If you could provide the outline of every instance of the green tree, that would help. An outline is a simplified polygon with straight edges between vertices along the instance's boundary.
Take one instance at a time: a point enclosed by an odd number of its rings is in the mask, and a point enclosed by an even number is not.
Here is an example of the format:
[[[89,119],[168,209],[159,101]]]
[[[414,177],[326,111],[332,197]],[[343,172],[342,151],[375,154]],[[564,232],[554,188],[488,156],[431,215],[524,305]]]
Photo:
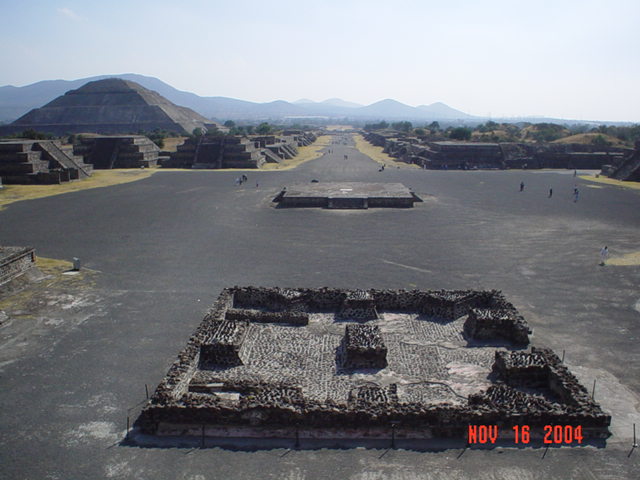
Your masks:
[[[438,121],[434,121],[430,123],[427,128],[433,133],[435,133],[441,130],[441,127]]]
[[[19,138],[23,138],[37,140],[44,140],[54,138],[51,134],[46,133],[37,131],[34,129],[27,129],[16,136]]]
[[[404,132],[408,132],[412,129],[412,125],[411,122],[405,121],[399,121],[401,122],[396,122],[391,124],[391,127],[396,130]]]
[[[591,143],[595,146],[603,148],[607,148],[611,146],[612,142],[608,141],[603,135],[600,134],[593,138],[592,137]]]
[[[269,123],[265,122],[262,122],[256,129],[256,133],[261,134],[259,135],[264,135],[268,134],[272,132],[272,127]]]
[[[560,125],[549,123],[540,123],[535,125],[535,130],[532,135],[534,140],[537,142],[551,142],[565,136],[565,128]]]
[[[204,135],[204,132],[202,128],[198,127],[192,131],[192,135],[196,137],[199,137]]]
[[[231,128],[235,126],[236,125],[234,121],[230,120],[226,120],[223,125],[226,127]]]
[[[468,128],[464,127],[459,127],[452,129],[449,134],[450,139],[461,140],[468,140],[471,138],[472,130]]]

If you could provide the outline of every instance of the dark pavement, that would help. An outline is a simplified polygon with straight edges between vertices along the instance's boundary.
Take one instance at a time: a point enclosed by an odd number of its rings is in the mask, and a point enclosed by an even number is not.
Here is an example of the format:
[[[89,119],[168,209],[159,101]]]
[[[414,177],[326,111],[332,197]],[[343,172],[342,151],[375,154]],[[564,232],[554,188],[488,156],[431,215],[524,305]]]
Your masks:
[[[69,317],[4,340],[0,350],[9,356],[18,342],[23,346],[9,361],[0,364],[0,478],[156,478],[160,479],[265,478],[300,480],[316,478],[385,479],[637,478],[639,451],[631,452],[631,422],[639,424],[640,354],[638,347],[640,266],[598,266],[600,248],[607,244],[613,256],[640,250],[640,192],[586,182],[565,171],[426,171],[406,168],[378,170],[378,165],[355,150],[351,141],[330,146],[334,152],[287,172],[248,172],[249,182],[236,187],[234,172],[161,172],[138,182],[17,203],[0,212],[0,245],[33,245],[40,256],[63,259],[82,258],[84,266],[98,271],[90,298],[68,307]],[[144,383],[154,388],[222,288],[233,285],[368,288],[470,288],[499,289],[519,308],[534,330],[533,343],[566,352],[566,362],[588,389],[597,378],[596,398],[614,417],[613,434],[604,450],[595,448],[460,450],[429,452],[369,450],[265,450],[246,452],[217,448],[143,448],[120,445],[126,425],[127,410],[144,400]],[[426,200],[412,209],[380,209],[361,211],[273,208],[270,201],[286,184],[309,182],[313,178],[323,181],[401,182]],[[579,202],[573,203],[574,184],[581,190]]]

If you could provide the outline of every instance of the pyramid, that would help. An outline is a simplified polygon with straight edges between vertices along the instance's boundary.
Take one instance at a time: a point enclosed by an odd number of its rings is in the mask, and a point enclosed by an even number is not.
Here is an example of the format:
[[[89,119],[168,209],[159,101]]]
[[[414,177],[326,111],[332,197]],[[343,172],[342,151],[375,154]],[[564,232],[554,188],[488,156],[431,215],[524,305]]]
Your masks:
[[[134,82],[116,78],[90,82],[75,90],[71,90],[42,107],[32,110],[9,125],[2,128],[3,133],[12,133],[30,129],[57,135],[86,132],[106,134],[121,134],[153,131],[157,129],[183,134],[191,134],[196,127],[206,130],[205,123],[213,123],[189,108],[177,106],[156,92],[145,88]]]

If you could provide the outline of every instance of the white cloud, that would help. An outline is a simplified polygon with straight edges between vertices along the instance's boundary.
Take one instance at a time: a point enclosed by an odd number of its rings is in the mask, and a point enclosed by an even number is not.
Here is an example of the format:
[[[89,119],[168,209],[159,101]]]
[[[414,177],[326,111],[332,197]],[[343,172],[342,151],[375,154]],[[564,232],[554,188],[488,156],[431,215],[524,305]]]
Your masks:
[[[59,8],[57,9],[58,13],[59,13],[75,21],[79,21],[83,18],[72,10],[66,7],[62,7],[64,8]]]

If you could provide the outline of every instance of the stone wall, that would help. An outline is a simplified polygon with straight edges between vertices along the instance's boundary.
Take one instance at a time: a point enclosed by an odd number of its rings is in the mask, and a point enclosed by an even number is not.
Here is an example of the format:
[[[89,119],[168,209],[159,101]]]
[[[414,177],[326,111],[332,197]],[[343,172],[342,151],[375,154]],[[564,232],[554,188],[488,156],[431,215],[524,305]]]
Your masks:
[[[227,320],[242,321],[247,321],[253,323],[276,323],[296,325],[308,325],[309,317],[306,312],[296,311],[291,310],[274,312],[246,309],[230,309],[226,311],[225,317]]]
[[[0,247],[0,285],[1,285],[19,276],[35,266],[36,257],[34,248],[30,247]]]
[[[348,324],[345,328],[345,334],[343,342],[344,353],[343,368],[352,369],[359,369],[384,368],[387,364],[387,349],[382,338],[379,327],[375,325],[363,324]]]
[[[290,159],[296,156],[298,152],[298,146],[307,145],[317,138],[313,133],[309,132],[286,136],[245,136],[235,135],[217,136],[207,135],[187,139],[183,144],[177,147],[177,151],[171,153],[170,159],[163,163],[162,167],[177,168],[197,168],[208,169],[231,168],[259,168],[266,162],[278,162],[284,159]]]
[[[369,320],[378,318],[374,300],[370,293],[362,290],[356,290],[354,291],[348,292],[337,314],[339,318],[345,318],[361,320]]]
[[[211,323],[208,338],[200,345],[200,363],[203,369],[209,366],[232,365],[240,365],[243,363],[240,357],[240,349],[245,338],[249,322],[245,320],[218,320]]]
[[[569,370],[551,350],[533,347],[529,353],[515,352],[496,352],[494,370],[502,383],[490,387],[484,394],[470,396],[470,404],[481,404],[495,408],[510,417],[513,410],[526,410],[529,414],[528,423],[531,427],[551,424],[572,425],[580,425],[584,428],[592,429],[592,434],[605,434],[611,421],[611,416],[604,413],[600,407],[591,397],[586,390]],[[526,389],[542,387],[546,387],[551,392],[551,399],[526,393]]]
[[[90,176],[93,170],[92,166],[84,163],[82,157],[74,155],[70,146],[66,146],[55,140],[14,140],[0,143],[0,175],[6,184],[55,184]]]
[[[497,338],[503,339],[515,344],[524,345],[528,345],[530,331],[523,317],[519,315],[515,309],[506,307],[508,308],[474,308],[470,309],[469,314],[464,326],[465,333],[470,338],[478,340],[494,340]]]
[[[624,158],[616,160],[612,159],[611,163],[602,168],[604,174],[614,179],[625,181],[640,181],[640,140],[635,141],[635,149],[627,154]]]
[[[620,164],[625,156],[629,154],[629,149],[609,147],[604,150],[600,146],[580,144],[570,144],[496,143],[441,141],[423,141],[413,137],[389,133],[384,134],[372,132],[365,134],[365,138],[374,145],[383,147],[385,152],[401,161],[416,164],[428,169],[522,168],[535,169],[542,168],[601,169],[603,165]]]
[[[126,136],[99,136],[81,137],[74,147],[74,154],[83,155],[87,162],[92,164],[96,169],[155,167],[158,162],[160,150],[155,143],[145,136],[137,135],[130,135]]]
[[[198,380],[194,373],[198,365],[219,367],[240,360],[240,348],[249,322],[278,320],[311,312],[339,312],[347,299],[373,300],[378,313],[403,311],[421,314],[426,311],[455,319],[462,313],[490,323],[492,318],[504,328],[502,316],[473,314],[474,309],[516,310],[498,291],[435,291],[308,289],[235,287],[224,290],[154,393],[136,423],[144,433],[153,434],[178,428],[189,430],[190,426],[250,427],[258,431],[276,428],[349,429],[390,428],[392,423],[407,432],[464,438],[468,424],[498,425],[506,427],[524,423],[534,428],[547,424],[583,425],[585,437],[606,438],[611,418],[605,414],[557,357],[549,350],[532,348],[530,352],[497,352],[493,368],[498,381],[484,392],[472,395],[462,404],[398,401],[397,384],[383,385],[373,382],[354,386],[342,401],[307,398],[293,379],[268,382],[250,378],[219,382]],[[347,368],[383,368],[386,363],[387,348],[378,327],[368,323],[347,323],[340,352]],[[543,393],[530,393],[535,388]],[[224,345],[225,351],[216,348]]]

